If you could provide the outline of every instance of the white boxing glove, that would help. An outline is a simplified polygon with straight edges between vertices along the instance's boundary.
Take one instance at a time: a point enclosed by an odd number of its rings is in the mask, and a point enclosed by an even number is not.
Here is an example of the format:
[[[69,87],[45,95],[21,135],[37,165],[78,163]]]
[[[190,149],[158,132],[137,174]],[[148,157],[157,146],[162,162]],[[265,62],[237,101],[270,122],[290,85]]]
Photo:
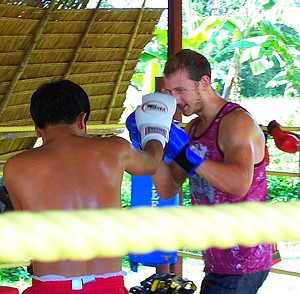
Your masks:
[[[169,95],[156,92],[143,96],[142,101],[142,105],[137,107],[135,112],[135,116],[137,127],[140,133],[141,142],[142,148],[150,140],[159,140],[162,144],[164,148],[169,139],[169,131],[171,126],[172,120],[176,110],[176,101],[174,97]]]

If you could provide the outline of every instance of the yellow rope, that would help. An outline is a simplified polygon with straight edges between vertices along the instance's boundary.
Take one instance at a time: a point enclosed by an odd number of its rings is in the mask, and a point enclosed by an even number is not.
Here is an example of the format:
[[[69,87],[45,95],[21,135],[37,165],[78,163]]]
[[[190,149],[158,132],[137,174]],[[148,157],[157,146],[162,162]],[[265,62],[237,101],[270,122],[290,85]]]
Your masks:
[[[80,260],[86,260],[97,257],[112,257],[125,255],[130,252],[143,253],[155,250],[173,251],[179,249],[201,250],[211,247],[227,248],[237,245],[251,246],[263,242],[273,243],[285,240],[300,240],[300,228],[299,224],[300,202],[271,204],[250,202],[238,204],[191,207],[187,208],[179,207],[153,208],[148,207],[123,210],[116,209],[69,211],[19,212],[6,212],[0,216],[0,261],[18,262],[32,258],[36,260],[47,261],[55,261],[63,259]]]

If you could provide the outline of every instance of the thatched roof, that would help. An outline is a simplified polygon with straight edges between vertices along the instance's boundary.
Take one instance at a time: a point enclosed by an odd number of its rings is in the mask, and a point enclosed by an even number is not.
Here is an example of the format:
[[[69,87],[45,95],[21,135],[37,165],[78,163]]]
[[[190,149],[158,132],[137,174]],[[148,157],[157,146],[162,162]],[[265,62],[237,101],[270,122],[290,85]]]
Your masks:
[[[118,124],[123,111],[123,104],[126,97],[126,92],[138,60],[145,46],[152,38],[152,34],[163,10],[146,8],[134,9],[106,9],[102,8],[90,9],[59,9],[50,3],[48,7],[44,9],[42,1],[29,1],[29,3],[41,4],[41,8],[26,6],[3,4],[11,1],[0,1],[0,148],[0,164],[13,155],[19,152],[33,147],[36,141],[29,109],[30,97],[34,90],[41,84],[56,78],[67,78],[81,85],[89,95],[91,104],[91,113],[88,128],[92,132],[105,132],[108,126]],[[75,7],[79,1],[73,1]]]

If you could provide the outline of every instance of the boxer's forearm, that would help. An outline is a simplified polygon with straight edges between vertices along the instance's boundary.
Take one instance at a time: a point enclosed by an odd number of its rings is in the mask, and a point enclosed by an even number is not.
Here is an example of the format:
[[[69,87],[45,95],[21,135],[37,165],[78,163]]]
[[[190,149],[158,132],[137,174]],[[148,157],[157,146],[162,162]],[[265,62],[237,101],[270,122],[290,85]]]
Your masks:
[[[157,171],[152,177],[152,179],[158,193],[162,199],[167,199],[171,198],[177,193],[178,193],[181,187],[187,176],[187,173],[182,170],[177,164],[172,162],[168,165],[165,161],[162,161]]]

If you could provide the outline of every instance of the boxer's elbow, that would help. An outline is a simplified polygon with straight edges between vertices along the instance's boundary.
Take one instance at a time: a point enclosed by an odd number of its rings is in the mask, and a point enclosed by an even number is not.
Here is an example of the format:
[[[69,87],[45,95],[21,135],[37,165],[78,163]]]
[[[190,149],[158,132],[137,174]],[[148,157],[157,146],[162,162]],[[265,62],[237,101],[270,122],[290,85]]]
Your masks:
[[[165,182],[167,183],[157,185],[154,181],[154,185],[158,194],[162,200],[167,200],[172,198],[178,194],[180,189],[175,185],[170,185],[170,183]]]
[[[246,180],[241,180],[237,181],[237,182],[232,188],[232,189],[231,193],[242,198],[244,198],[247,194],[249,190],[251,185],[251,181],[244,179]]]
[[[178,191],[173,190],[173,191],[168,190],[164,189],[157,189],[157,192],[161,199],[163,200],[167,200],[172,198],[175,197],[178,192]]]
[[[241,188],[237,190],[235,195],[240,196],[238,197],[244,198],[247,194],[249,189],[245,189]]]

